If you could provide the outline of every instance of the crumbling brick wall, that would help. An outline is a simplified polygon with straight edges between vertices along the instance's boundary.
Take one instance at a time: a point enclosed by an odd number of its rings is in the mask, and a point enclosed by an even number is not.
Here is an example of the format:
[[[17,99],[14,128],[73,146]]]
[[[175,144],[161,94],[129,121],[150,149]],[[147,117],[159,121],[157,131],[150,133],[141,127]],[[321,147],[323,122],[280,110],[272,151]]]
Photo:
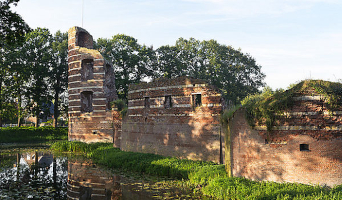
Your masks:
[[[307,184],[316,184],[332,186],[342,184],[342,133],[341,135],[342,112],[338,110],[328,112],[324,98],[311,92],[298,94],[294,98],[294,106],[280,117],[273,128],[271,132],[267,132],[266,126],[258,126],[253,129],[249,126],[245,118],[245,110],[240,110],[235,113],[234,118],[230,121],[231,139],[230,147],[231,151],[231,168],[233,176],[240,176],[255,180],[263,180],[281,182],[297,182]]]
[[[222,148],[223,138],[221,138],[220,114],[222,109],[221,102],[221,96],[212,86],[208,85],[205,81],[186,77],[181,77],[173,79],[161,78],[149,83],[143,83],[135,85],[130,85],[128,95],[128,112],[126,117],[123,122],[121,139],[121,150],[130,151],[152,153],[168,156],[174,156],[182,158],[219,162],[222,157]]]
[[[115,84],[114,70],[112,65],[104,59],[102,55],[97,51],[93,49],[93,38],[87,31],[79,27],[71,27],[68,32],[68,74],[69,110],[69,134],[68,136],[69,140],[76,140],[86,142],[113,142],[113,122],[110,102],[117,99]]]

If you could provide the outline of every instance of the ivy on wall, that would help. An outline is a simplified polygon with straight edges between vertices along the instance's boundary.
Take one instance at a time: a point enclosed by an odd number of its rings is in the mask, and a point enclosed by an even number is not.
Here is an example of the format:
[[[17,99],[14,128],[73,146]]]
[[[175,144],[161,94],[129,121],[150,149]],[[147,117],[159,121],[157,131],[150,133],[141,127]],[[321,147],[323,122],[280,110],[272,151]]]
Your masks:
[[[293,107],[294,103],[294,97],[299,96],[310,96],[321,95],[324,102],[325,106],[328,111],[332,111],[341,108],[342,100],[342,85],[341,83],[325,81],[321,80],[305,80],[293,86],[289,89],[285,91],[281,90],[275,91],[267,90],[260,94],[251,95],[247,97],[241,102],[242,106],[246,108],[246,113],[249,124],[253,127],[257,125],[266,125],[269,132],[271,131],[273,126],[275,125],[275,121],[287,111]]]

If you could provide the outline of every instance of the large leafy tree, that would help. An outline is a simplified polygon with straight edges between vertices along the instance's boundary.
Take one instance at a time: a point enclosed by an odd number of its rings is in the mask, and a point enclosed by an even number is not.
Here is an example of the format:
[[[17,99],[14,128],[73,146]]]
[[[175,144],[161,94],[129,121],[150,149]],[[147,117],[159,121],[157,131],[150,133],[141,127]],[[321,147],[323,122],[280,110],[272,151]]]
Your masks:
[[[153,73],[153,68],[154,64],[155,54],[152,47],[147,47],[144,45],[140,45],[135,38],[123,34],[119,34],[112,37],[112,39],[103,39],[101,38],[97,40],[97,47],[105,57],[107,59],[113,63],[114,67],[116,82],[115,82],[119,98],[126,99],[128,92],[128,85],[132,83],[137,83],[141,81],[147,77],[151,77]]]
[[[4,46],[5,44],[12,45],[23,42],[25,37],[25,34],[29,32],[30,28],[29,27],[21,17],[21,16],[14,12],[10,9],[12,5],[16,6],[19,1],[20,0],[4,0],[0,1],[0,48]]]
[[[184,75],[207,80],[211,84],[217,87],[227,101],[228,106],[236,104],[249,94],[257,92],[260,87],[265,86],[263,81],[265,76],[261,71],[261,66],[257,64],[255,60],[252,56],[230,46],[223,45],[214,40],[200,41],[193,38],[188,39],[179,38],[174,46],[165,45],[154,51],[152,47],[150,48],[138,44],[136,39],[132,37],[124,35],[117,35],[110,39],[99,39],[97,42],[98,47],[105,57],[113,62],[116,74],[116,85],[120,98],[127,98],[128,85],[132,83],[137,83],[147,77],[153,78],[164,77],[172,78]]]
[[[60,99],[65,92],[67,88],[68,84],[68,63],[67,59],[68,41],[68,34],[57,31],[53,37],[51,45],[52,51],[52,60],[49,72],[49,82],[51,86],[54,102],[54,126],[57,127],[57,120],[60,114],[60,110],[66,110],[66,105],[61,104],[64,103]]]
[[[11,77],[10,69],[11,63],[10,55],[14,55],[11,52],[13,47],[22,43],[25,39],[25,34],[31,30],[29,27],[21,17],[21,16],[12,11],[11,10],[11,6],[16,6],[19,0],[4,0],[0,2],[0,128],[2,125],[2,117],[13,117],[5,114],[10,107],[12,114],[13,112],[13,105],[16,105],[13,101],[10,81]]]
[[[27,65],[25,64],[27,63],[25,55],[21,47],[16,46],[12,46],[8,51],[7,55],[6,55],[8,67],[9,78],[7,81],[7,85],[8,91],[11,97],[15,99],[16,99],[17,109],[17,123],[19,127],[21,125],[21,121],[23,114],[23,110],[22,106],[24,93],[27,92],[27,83],[30,77],[30,70],[29,70]]]
[[[51,100],[51,94],[49,90],[49,79],[50,75],[49,70],[52,66],[53,50],[51,46],[53,37],[47,29],[38,28],[31,32],[26,35],[26,40],[21,48],[21,53],[25,59],[23,64],[27,66],[28,70],[27,72],[30,78],[27,84],[27,91],[25,95],[28,102],[28,107],[33,115],[37,118],[36,122],[36,126],[38,126],[39,119],[41,116],[41,114],[49,111],[48,107],[50,106],[48,102]]]
[[[7,48],[0,48],[0,127],[2,127],[3,119],[7,117],[8,113],[7,115],[8,106],[11,105],[10,102],[10,92],[8,86],[9,75],[8,58],[8,54],[9,52]]]
[[[181,62],[180,53],[179,49],[177,47],[173,46],[165,45],[166,46],[162,46],[156,50],[157,60],[157,65],[159,69],[156,73],[157,73],[156,76],[164,76],[162,77],[172,78],[180,76],[185,75],[187,74],[187,70],[186,65],[185,65]]]
[[[186,74],[195,78],[204,79],[210,81],[208,82],[220,89],[228,104],[236,104],[249,94],[257,92],[260,87],[264,86],[263,80],[265,76],[261,71],[261,66],[256,64],[255,59],[248,54],[241,53],[241,50],[237,50],[230,46],[223,45],[214,40],[205,41],[199,41],[192,38],[187,40],[180,38],[175,45],[180,55],[177,62],[187,66]]]

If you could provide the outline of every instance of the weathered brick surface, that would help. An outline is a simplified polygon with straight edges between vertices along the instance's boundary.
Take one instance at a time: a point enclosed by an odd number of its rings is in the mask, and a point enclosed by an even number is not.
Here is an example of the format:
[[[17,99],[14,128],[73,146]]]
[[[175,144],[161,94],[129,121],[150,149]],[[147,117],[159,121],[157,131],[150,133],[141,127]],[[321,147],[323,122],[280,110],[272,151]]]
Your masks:
[[[131,85],[129,89],[128,102],[128,115],[123,122],[121,138],[121,150],[152,153],[168,156],[176,156],[182,158],[220,162],[220,152],[222,141],[220,136],[221,128],[219,117],[222,109],[221,102],[221,97],[214,88],[206,83],[205,81],[186,77],[181,77],[173,79],[159,79],[149,83],[143,83],[136,85]],[[201,94],[201,105],[195,108],[192,96]],[[171,108],[166,107],[168,96],[171,96]],[[149,107],[145,107],[145,101],[148,101]]]
[[[112,65],[105,60],[99,52],[93,49],[93,40],[91,35],[84,29],[77,27],[72,27],[68,33],[69,38],[68,43],[68,57],[69,75],[68,79],[69,105],[69,140],[76,140],[86,142],[112,142],[114,130],[113,129],[112,112],[108,104],[117,98],[115,86],[115,79]],[[86,68],[82,64],[82,62],[88,62],[91,61],[91,68]],[[91,107],[91,109],[82,110],[82,104],[86,105],[86,108]],[[82,100],[82,93],[89,96]],[[92,75],[87,75],[89,73]]]
[[[265,143],[267,136],[266,131],[259,131],[251,129],[246,120],[244,110],[240,110],[235,113],[234,118],[230,121],[231,135],[231,153],[232,172],[233,176],[240,176],[255,180],[263,180],[281,182],[296,182],[308,184],[316,184],[332,186],[342,184],[342,138],[336,135],[319,130],[312,131],[302,130],[294,130],[272,131],[269,135],[269,140]],[[300,151],[300,144],[305,144],[309,145],[309,151]],[[292,122],[297,125],[303,122]],[[324,136],[328,133],[328,137]]]

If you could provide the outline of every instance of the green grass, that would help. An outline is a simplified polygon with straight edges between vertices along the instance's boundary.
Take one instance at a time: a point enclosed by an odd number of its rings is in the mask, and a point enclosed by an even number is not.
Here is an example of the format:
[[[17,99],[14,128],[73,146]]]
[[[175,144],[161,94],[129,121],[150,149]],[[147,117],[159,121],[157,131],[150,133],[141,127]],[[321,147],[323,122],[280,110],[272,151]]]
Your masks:
[[[44,142],[56,140],[67,140],[68,138],[68,128],[66,127],[62,127],[56,128],[49,126],[45,127],[41,127],[37,128],[33,127],[12,127],[0,128],[0,143],[25,143],[40,142]]]
[[[51,147],[54,150],[66,152],[75,152],[82,153],[93,160],[94,162],[108,167],[146,174],[169,177],[178,180],[177,184],[186,185],[194,190],[199,190],[205,195],[218,199],[261,199],[265,200],[270,199],[297,199],[313,199],[342,199],[342,184],[331,189],[326,187],[313,186],[295,183],[283,183],[267,182],[263,181],[259,182],[237,177],[227,177],[225,170],[224,165],[220,165],[210,162],[194,161],[162,156],[158,155],[133,152],[125,152],[113,147],[111,143],[99,143],[87,144],[79,142],[70,142],[62,141],[54,143]]]

